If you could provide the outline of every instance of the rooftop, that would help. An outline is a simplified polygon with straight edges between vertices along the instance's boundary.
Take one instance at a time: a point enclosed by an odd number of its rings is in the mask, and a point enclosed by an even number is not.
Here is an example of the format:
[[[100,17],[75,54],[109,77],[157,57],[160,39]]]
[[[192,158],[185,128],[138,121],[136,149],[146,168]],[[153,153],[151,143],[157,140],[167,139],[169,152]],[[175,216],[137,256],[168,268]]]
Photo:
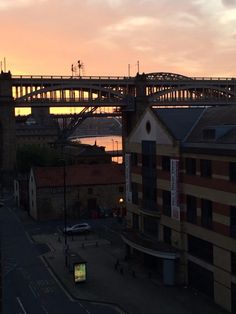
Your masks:
[[[66,186],[75,186],[98,185],[118,184],[122,184],[125,182],[124,169],[122,165],[114,164],[81,164],[77,165],[69,165],[65,167],[66,175]],[[64,185],[64,167],[37,167],[33,168],[36,184],[38,188],[47,187],[60,187]]]
[[[203,112],[205,108],[166,108],[162,109],[158,108],[159,109],[153,109],[154,112],[157,116],[166,126],[174,137],[178,140],[183,140],[188,134],[191,130],[193,126],[198,120]]]

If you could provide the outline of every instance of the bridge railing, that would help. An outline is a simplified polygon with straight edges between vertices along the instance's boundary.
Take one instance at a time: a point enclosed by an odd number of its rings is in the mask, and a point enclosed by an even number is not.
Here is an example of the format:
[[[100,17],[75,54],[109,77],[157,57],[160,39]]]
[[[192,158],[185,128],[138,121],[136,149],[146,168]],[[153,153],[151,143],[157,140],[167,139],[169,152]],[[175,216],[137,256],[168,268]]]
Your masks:
[[[48,75],[13,75],[12,78],[15,79],[39,79],[43,80],[54,79],[52,80],[59,79],[70,79],[89,80],[126,80],[133,79],[133,77],[125,76],[66,76]]]
[[[174,80],[170,78],[171,79],[164,79],[148,78],[148,81],[174,81],[172,82],[181,81],[187,81],[191,80],[200,81],[230,81],[235,80],[236,82],[236,78],[232,77],[188,77],[184,78],[174,79]]]

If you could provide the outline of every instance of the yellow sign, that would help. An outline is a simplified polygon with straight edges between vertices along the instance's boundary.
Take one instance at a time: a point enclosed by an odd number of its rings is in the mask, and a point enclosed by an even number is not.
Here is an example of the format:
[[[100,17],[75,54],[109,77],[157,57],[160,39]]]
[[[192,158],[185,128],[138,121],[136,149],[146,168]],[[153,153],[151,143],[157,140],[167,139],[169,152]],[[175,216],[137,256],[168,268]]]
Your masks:
[[[77,263],[79,264],[74,264],[74,278],[75,282],[81,282],[86,280],[86,263]]]

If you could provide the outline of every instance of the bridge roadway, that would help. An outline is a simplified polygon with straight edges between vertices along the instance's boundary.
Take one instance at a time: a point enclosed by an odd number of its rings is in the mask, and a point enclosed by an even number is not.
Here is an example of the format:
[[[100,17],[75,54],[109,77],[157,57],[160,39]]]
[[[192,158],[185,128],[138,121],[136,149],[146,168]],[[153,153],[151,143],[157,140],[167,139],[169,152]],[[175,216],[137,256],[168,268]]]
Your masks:
[[[106,76],[85,76],[81,77],[61,76],[11,76],[12,92],[15,107],[66,107],[117,107],[127,110],[135,111],[135,98],[142,96],[146,96],[150,105],[169,106],[184,106],[189,105],[194,106],[217,105],[236,104],[236,78],[218,77],[188,77],[172,73],[159,72],[155,73],[143,74],[134,77]]]

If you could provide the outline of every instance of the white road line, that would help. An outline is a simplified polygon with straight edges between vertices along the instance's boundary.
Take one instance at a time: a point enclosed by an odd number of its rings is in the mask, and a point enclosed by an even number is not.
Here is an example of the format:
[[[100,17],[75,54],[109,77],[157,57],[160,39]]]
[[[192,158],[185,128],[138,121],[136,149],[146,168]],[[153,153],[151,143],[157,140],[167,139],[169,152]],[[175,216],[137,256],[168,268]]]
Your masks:
[[[61,283],[57,278],[53,272],[47,264],[42,256],[40,256],[40,258],[47,269],[51,275],[55,280],[59,286],[63,291],[66,295],[70,301],[75,302],[77,302],[80,307],[89,314],[91,314],[91,312],[87,309],[80,303],[78,299],[75,299],[71,297],[71,296],[64,287]]]
[[[32,293],[35,297],[36,299],[39,295],[38,294],[31,285],[31,284],[30,282],[29,287]]]
[[[40,256],[40,258],[43,263],[47,269],[48,271],[60,287],[66,295],[67,296],[69,300],[74,302],[75,301],[63,286],[61,283],[54,274],[53,272],[47,264],[42,256]]]
[[[27,313],[19,297],[16,297],[17,300],[24,314],[28,314]]]
[[[41,306],[45,313],[49,314],[49,313],[45,307],[46,306],[42,305]]]
[[[35,243],[30,236],[28,232],[25,231],[25,234],[30,243],[34,244]]]
[[[110,227],[107,226],[103,224],[102,227],[103,225],[104,229],[106,229],[113,233],[118,234],[120,233],[114,230]]]

